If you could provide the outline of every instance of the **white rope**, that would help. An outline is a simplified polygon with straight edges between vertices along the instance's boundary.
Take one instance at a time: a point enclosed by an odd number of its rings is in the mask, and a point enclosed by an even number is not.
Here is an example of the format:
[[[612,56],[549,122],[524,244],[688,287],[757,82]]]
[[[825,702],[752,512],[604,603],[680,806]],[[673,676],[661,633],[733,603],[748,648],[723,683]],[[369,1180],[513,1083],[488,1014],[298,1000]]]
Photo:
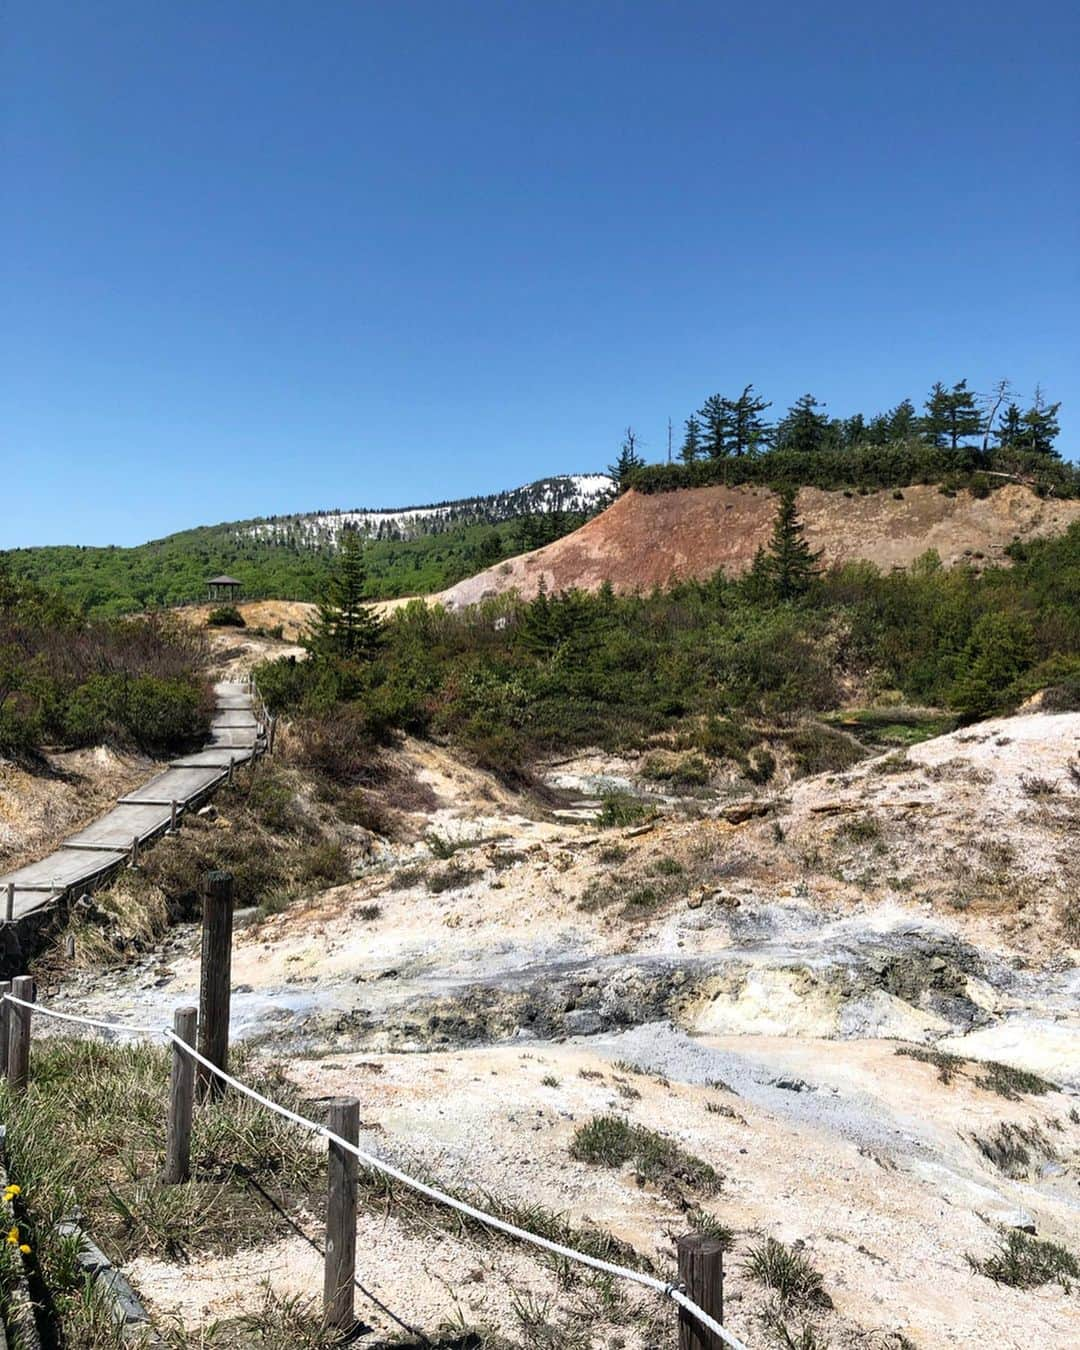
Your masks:
[[[159,1028],[121,1023],[115,1023],[89,1017],[56,1011],[37,1003],[21,999],[7,992],[2,998],[11,1003],[44,1015],[68,1022],[105,1030],[127,1032],[153,1037],[161,1034]]]
[[[388,1176],[426,1197],[507,1235],[609,1275],[636,1283],[672,1300],[692,1317],[717,1335],[732,1350],[747,1350],[746,1346],[689,1298],[680,1285],[591,1256],[521,1228],[406,1174],[398,1168],[370,1154],[327,1128],[279,1104],[220,1068],[168,1028],[148,1028],[116,1024],[60,1012],[4,994],[6,1000],[47,1016],[108,1030],[127,1030],[152,1036],[162,1034],[184,1052],[238,1092],[301,1128],[308,1130],[352,1154],[367,1166]]]

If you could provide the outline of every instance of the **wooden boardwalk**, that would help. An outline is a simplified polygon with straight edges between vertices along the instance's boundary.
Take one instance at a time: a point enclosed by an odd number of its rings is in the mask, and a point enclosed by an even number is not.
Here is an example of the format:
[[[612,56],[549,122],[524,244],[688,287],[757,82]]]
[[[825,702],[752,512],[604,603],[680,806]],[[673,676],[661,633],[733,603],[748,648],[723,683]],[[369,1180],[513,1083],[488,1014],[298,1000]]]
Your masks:
[[[250,761],[264,751],[266,728],[255,711],[255,699],[247,683],[221,682],[215,685],[217,710],[212,722],[212,737],[206,748],[171,762],[170,767],[118,801],[116,806],[84,829],[66,838],[50,856],[0,877],[0,905],[5,902],[8,885],[14,886],[14,919],[60,900],[69,891],[89,891],[114,869],[130,860],[132,851],[170,828],[175,803],[178,815],[207,796],[227,778],[232,766]]]

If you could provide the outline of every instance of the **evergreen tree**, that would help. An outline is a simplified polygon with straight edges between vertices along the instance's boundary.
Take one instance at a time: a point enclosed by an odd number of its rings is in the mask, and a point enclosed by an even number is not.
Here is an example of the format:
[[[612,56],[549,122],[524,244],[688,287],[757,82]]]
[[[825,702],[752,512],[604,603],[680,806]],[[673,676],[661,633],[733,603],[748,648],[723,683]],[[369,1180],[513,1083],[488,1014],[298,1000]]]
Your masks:
[[[922,425],[924,433],[931,443],[940,448],[947,447],[955,451],[960,447],[960,442],[980,434],[982,429],[982,416],[974,394],[968,390],[966,378],[947,390],[940,382],[935,384],[925,404],[926,412]]]
[[[826,415],[818,410],[822,405],[809,393],[800,397],[788,412],[777,428],[777,448],[805,454],[815,453],[825,447],[829,439],[830,422]]]
[[[1015,402],[1011,402],[1001,415],[994,432],[995,437],[1000,448],[1016,448],[1020,445],[1024,429],[1023,418],[1020,408]]]
[[[731,402],[717,393],[706,399],[697,415],[704,427],[703,448],[709,457],[715,459],[722,458],[731,453],[733,446],[733,411]]]
[[[804,527],[797,510],[795,489],[787,489],[782,493],[769,546],[763,559],[755,561],[755,567],[769,579],[774,593],[782,601],[797,597],[806,593],[819,571],[820,552],[812,551],[805,538]]]
[[[839,430],[839,440],[845,449],[850,449],[868,440],[868,430],[863,414],[856,414],[840,422]]]
[[[684,440],[680,452],[680,459],[686,463],[692,463],[698,459],[703,452],[702,427],[695,414],[686,419]]]
[[[637,454],[637,437],[632,427],[628,427],[617,461],[608,467],[608,473],[615,480],[617,491],[622,492],[629,484],[629,478],[635,470],[644,466],[645,460]]]
[[[338,555],[327,586],[325,597],[319,605],[305,644],[316,658],[357,661],[370,660],[377,652],[382,642],[382,626],[377,614],[363,603],[366,581],[363,547],[358,531],[350,524],[341,529]]]
[[[760,415],[772,404],[756,395],[752,384],[745,387],[737,400],[727,403],[731,422],[732,452],[737,455],[752,454],[767,446],[773,429]]]
[[[1061,403],[1047,404],[1041,389],[1037,385],[1032,406],[1023,414],[1020,444],[1023,448],[1034,453],[1060,458],[1060,453],[1054,448],[1054,442],[1059,432],[1059,424],[1057,418]]]
[[[893,441],[903,441],[914,437],[918,431],[918,419],[914,405],[910,399],[904,399],[887,414],[887,420],[888,440]]]

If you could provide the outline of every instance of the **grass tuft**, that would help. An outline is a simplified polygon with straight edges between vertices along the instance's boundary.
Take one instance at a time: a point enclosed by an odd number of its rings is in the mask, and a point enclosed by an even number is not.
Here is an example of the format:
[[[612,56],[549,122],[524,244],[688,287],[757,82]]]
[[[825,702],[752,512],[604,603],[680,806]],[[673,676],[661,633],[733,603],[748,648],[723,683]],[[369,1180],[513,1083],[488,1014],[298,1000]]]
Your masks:
[[[1002,1284],[1025,1289],[1056,1282],[1069,1293],[1075,1282],[1080,1282],[1080,1259],[1062,1244],[1038,1238],[1016,1229],[1002,1233],[997,1250],[987,1257],[979,1258],[968,1252],[965,1259],[972,1270]]]
[[[577,1129],[570,1145],[571,1157],[594,1165],[616,1167],[631,1163],[640,1176],[649,1181],[681,1181],[706,1194],[716,1193],[721,1188],[722,1178],[709,1164],[684,1150],[668,1138],[616,1115],[595,1116]]]

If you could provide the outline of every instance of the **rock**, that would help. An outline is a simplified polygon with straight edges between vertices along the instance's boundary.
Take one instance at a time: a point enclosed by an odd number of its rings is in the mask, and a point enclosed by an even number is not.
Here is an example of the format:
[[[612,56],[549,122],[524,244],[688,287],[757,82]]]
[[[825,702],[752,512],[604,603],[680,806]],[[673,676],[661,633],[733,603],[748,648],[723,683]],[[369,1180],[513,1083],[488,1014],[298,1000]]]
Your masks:
[[[198,809],[196,813],[198,817],[211,821],[217,820],[218,814],[217,808],[211,804],[209,804]]]
[[[1021,1208],[1012,1209],[994,1212],[988,1216],[994,1223],[1008,1229],[1018,1230],[1034,1236],[1037,1231],[1036,1221],[1030,1213]]]
[[[813,1091],[813,1088],[803,1080],[789,1077],[780,1077],[773,1080],[771,1085],[782,1090],[796,1092]]]
[[[724,808],[720,813],[722,818],[730,824],[740,824],[753,818],[765,816],[772,809],[770,803],[753,800],[738,802]]]
[[[704,900],[704,893],[700,891],[694,893],[688,898],[687,905],[689,909],[698,909],[702,907]]]
[[[567,1035],[591,1035],[603,1031],[604,1021],[596,1011],[579,1009],[566,1013],[564,1020],[564,1027]]]

